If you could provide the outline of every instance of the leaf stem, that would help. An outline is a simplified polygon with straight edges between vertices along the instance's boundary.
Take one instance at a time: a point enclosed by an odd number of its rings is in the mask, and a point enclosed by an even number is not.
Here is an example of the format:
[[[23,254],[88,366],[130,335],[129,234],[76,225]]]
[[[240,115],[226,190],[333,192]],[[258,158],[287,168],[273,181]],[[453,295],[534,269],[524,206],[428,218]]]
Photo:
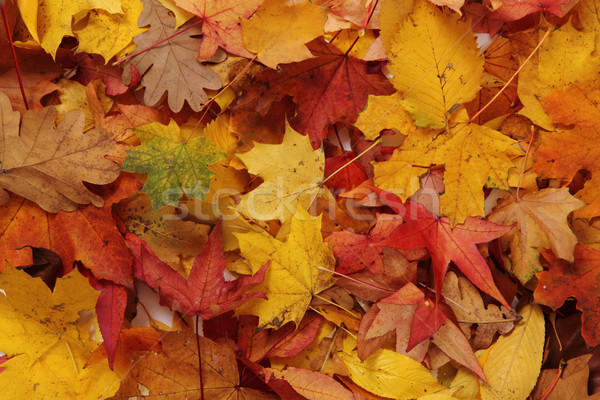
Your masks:
[[[325,183],[334,176],[349,165],[361,157],[369,151],[371,150],[377,145],[381,143],[382,139],[380,139],[382,138],[378,139],[370,146],[352,159],[329,175],[329,176],[322,181],[321,184]]]
[[[9,41],[14,64],[22,97],[26,110],[30,109],[26,96],[24,89],[21,72],[12,38],[12,35],[9,28],[8,20],[4,4],[0,2],[0,8],[2,13],[3,19],[8,41]]]
[[[544,395],[541,399],[542,400],[546,400],[553,390],[557,384],[561,376],[563,371],[566,366],[566,362],[563,360],[560,361],[559,367],[557,371],[557,374],[555,378],[550,386]]]
[[[519,196],[519,192],[526,164],[529,154],[531,146],[533,141],[534,131],[534,127],[535,126],[531,125],[531,130],[530,139],[524,159],[522,165],[517,185],[516,194],[515,193],[516,202],[519,202],[520,200]]]
[[[331,270],[321,266],[318,266],[319,269],[330,272],[331,273],[340,276],[357,283],[379,290],[390,293],[395,293],[396,291],[389,289],[383,288],[357,279],[349,276],[345,274],[337,272],[338,271]]]
[[[344,311],[346,312],[350,315],[355,318],[360,319],[360,316],[356,315],[351,311],[340,305],[328,299],[317,294],[316,294],[313,296],[332,305],[339,308]]]
[[[195,328],[196,340],[198,356],[199,374],[200,390],[201,400],[204,400],[204,391],[202,367],[202,359],[200,346],[199,331],[199,321],[200,317],[196,315]]]
[[[530,60],[533,56],[538,50],[554,29],[551,25],[547,30],[545,34],[540,41],[527,58],[520,66],[511,77],[504,85],[489,102],[474,115],[470,120],[470,122],[473,122],[497,99],[514,79],[523,68]]]
[[[201,19],[196,22],[185,28],[179,31],[178,31],[164,39],[149,46],[143,49],[124,57],[116,61],[111,65],[116,66],[129,59],[136,56],[157,46],[171,39],[172,38],[177,36],[198,25],[204,21]]]

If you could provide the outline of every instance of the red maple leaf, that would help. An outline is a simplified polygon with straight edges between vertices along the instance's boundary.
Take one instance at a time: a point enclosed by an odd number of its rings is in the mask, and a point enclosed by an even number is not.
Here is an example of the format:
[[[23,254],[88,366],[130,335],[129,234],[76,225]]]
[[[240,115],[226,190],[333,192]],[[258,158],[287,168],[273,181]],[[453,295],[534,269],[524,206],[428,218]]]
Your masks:
[[[321,140],[327,136],[326,127],[337,122],[351,124],[355,122],[360,112],[365,108],[369,94],[390,95],[395,91],[390,83],[379,70],[371,72],[366,62],[347,55],[332,44],[326,43],[321,37],[307,44],[307,46],[315,58],[293,63],[280,65],[280,71],[267,70],[256,77],[253,83],[237,102],[234,109],[254,109],[263,115],[267,113],[273,102],[280,101],[287,95],[292,96],[294,102],[297,106],[297,115],[290,120],[290,124],[297,132],[309,135],[314,148],[320,147]]]
[[[544,249],[540,250],[545,259],[550,263],[550,270],[537,274],[539,282],[534,293],[535,301],[557,310],[570,296],[577,299],[577,309],[582,311],[582,336],[589,347],[600,345],[600,327],[598,323],[600,319],[600,305],[598,298],[600,283],[600,251],[581,244],[577,244],[574,251],[574,263],[570,264],[566,261],[558,258],[550,251]]]
[[[221,239],[221,225],[219,221],[212,231],[207,242],[195,259],[188,280],[159,259],[145,242],[135,235],[130,233],[126,234],[126,240],[135,259],[133,269],[135,277],[145,282],[159,293],[162,305],[168,306],[173,310],[189,315],[197,315],[204,319],[208,319],[237,307],[249,298],[254,297],[266,297],[261,293],[243,293],[263,281],[266,265],[261,268],[254,276],[240,278],[233,281],[225,281],[224,274],[226,264]]]
[[[425,247],[429,250],[433,265],[435,285],[437,290],[435,302],[439,302],[443,279],[446,273],[449,262],[453,261],[471,282],[510,309],[509,305],[495,285],[489,266],[478,250],[475,244],[488,242],[502,236],[511,230],[512,226],[499,225],[482,219],[471,217],[467,218],[464,224],[458,225],[452,228],[450,220],[445,217],[439,217],[431,213],[419,203],[409,202],[403,205],[401,199],[394,195],[376,188],[372,188],[379,193],[383,201],[403,217],[405,222],[394,230],[388,238],[373,244],[373,246],[387,246],[402,249],[411,249]]]
[[[514,21],[522,18],[526,16],[540,11],[544,12],[547,11],[559,17],[563,16],[561,5],[569,4],[571,0],[503,0],[501,6],[495,11],[490,14],[489,18],[506,22]]]

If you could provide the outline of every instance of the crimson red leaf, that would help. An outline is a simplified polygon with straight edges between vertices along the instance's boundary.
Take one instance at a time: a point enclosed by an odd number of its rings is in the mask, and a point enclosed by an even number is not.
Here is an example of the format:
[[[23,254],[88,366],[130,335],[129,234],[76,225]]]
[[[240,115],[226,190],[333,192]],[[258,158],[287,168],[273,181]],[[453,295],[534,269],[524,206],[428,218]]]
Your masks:
[[[215,226],[201,252],[195,259],[188,280],[159,259],[144,241],[135,235],[128,233],[125,238],[135,259],[133,267],[135,277],[145,282],[159,293],[161,298],[161,304],[169,306],[173,310],[189,315],[197,315],[204,319],[208,319],[237,307],[250,297],[266,297],[261,293],[254,293],[246,294],[245,291],[262,282],[266,269],[266,264],[253,276],[240,278],[233,281],[225,281],[223,274],[226,266],[221,237],[221,225],[219,221]]]
[[[123,286],[117,285],[109,281],[97,300],[96,307],[97,316],[100,329],[106,350],[109,366],[112,370],[117,347],[117,343],[119,338],[119,334],[124,321],[124,315],[127,302],[127,294],[126,290]]]

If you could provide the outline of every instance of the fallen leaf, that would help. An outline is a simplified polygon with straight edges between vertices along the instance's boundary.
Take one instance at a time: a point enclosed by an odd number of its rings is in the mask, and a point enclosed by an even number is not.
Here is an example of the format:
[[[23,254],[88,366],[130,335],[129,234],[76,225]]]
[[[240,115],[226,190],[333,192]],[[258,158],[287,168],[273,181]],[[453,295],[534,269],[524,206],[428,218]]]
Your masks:
[[[96,184],[106,184],[115,180],[119,174],[117,165],[103,157],[115,147],[106,131],[98,129],[91,130],[83,134],[84,115],[82,111],[75,110],[66,114],[61,122],[54,128],[57,111],[51,106],[36,114],[31,111],[24,113],[19,130],[19,113],[12,110],[7,96],[0,92],[0,108],[2,112],[3,141],[0,147],[3,157],[1,161],[3,173],[0,177],[0,204],[6,204],[9,200],[8,190],[35,202],[48,212],[73,211],[80,204],[92,203],[99,208],[103,203],[102,198],[89,191],[83,184],[84,181]]]
[[[172,119],[167,126],[154,122],[133,130],[143,143],[139,146],[128,150],[127,157],[123,163],[122,170],[127,171],[145,173],[149,175],[142,190],[151,197],[153,210],[157,210],[167,204],[176,204],[184,193],[189,199],[196,198],[204,199],[208,192],[210,180],[214,174],[207,166],[220,160],[224,155],[213,143],[203,136],[188,138],[183,137],[179,127]]]
[[[509,335],[500,337],[486,352],[485,359],[483,355],[479,358],[488,381],[481,385],[480,393],[482,400],[525,400],[533,389],[541,368],[545,334],[545,325],[543,312],[538,305],[528,304],[519,313],[523,318]]]
[[[167,305],[175,311],[192,316],[197,315],[203,318],[208,319],[238,307],[245,301],[254,297],[265,297],[261,292],[244,293],[262,282],[265,277],[266,266],[262,266],[254,276],[248,277],[242,277],[232,281],[225,281],[223,274],[225,270],[225,258],[222,248],[220,222],[213,230],[208,240],[196,258],[187,280],[180,274],[158,259],[147,244],[132,234],[127,234],[126,239],[135,259],[133,267],[135,277],[146,283],[161,295],[161,305]]]
[[[328,244],[324,243],[320,232],[321,217],[312,217],[300,208],[291,220],[290,232],[285,242],[276,239],[265,232],[258,233],[252,232],[235,234],[240,243],[240,250],[243,256],[252,266],[255,271],[270,260],[263,283],[254,289],[265,294],[268,299],[252,298],[236,310],[236,314],[246,314],[259,315],[259,329],[272,327],[278,329],[288,322],[293,321],[298,326],[313,297],[333,284],[332,274],[319,268],[334,269],[335,261]]]
[[[316,196],[323,178],[325,157],[322,149],[313,150],[309,138],[298,133],[287,124],[283,143],[275,145],[269,144],[255,143],[253,149],[248,152],[236,155],[245,163],[249,173],[259,176],[264,182],[252,191],[243,195],[237,208],[244,214],[259,220],[269,220],[278,219],[282,221],[288,220],[295,214],[297,206],[307,209],[311,204]]]
[[[281,101],[285,96],[292,96],[294,102],[297,106],[297,115],[290,120],[291,127],[298,132],[310,137],[313,148],[320,148],[321,140],[326,137],[326,127],[337,122],[353,123],[364,108],[369,94],[386,95],[393,93],[393,88],[380,72],[370,73],[366,62],[346,55],[333,44],[329,44],[318,38],[307,44],[314,58],[295,63],[279,65],[281,72],[268,70],[255,77],[253,84],[249,86],[235,104],[234,109],[253,109],[265,116],[273,102]],[[325,92],[322,88],[329,88]]]
[[[251,58],[251,53],[243,47],[242,38],[242,29],[240,25],[240,19],[249,17],[254,13],[261,3],[261,0],[246,0],[242,1],[236,0],[216,1],[206,0],[175,0],[175,4],[179,7],[189,12],[198,16],[202,21],[202,27],[203,39],[200,48],[198,59],[209,59],[213,57],[218,48],[221,47],[231,53],[236,55]]]
[[[391,80],[395,87],[404,94],[400,102],[411,115],[417,126],[427,126],[433,128],[444,128],[449,132],[449,119],[456,107],[474,98],[483,82],[483,58],[477,48],[476,41],[470,29],[470,24],[462,21],[457,16],[445,14],[428,1],[419,0],[410,15],[411,23],[404,23],[393,37],[391,44],[387,49],[391,63],[390,70],[394,76]]]
[[[549,400],[574,399],[581,399],[596,400],[600,399],[600,393],[596,393],[592,395],[588,395],[588,380],[590,372],[588,365],[589,360],[592,356],[587,354],[568,360],[561,375],[557,369],[546,369],[541,372],[538,382],[532,396],[532,400],[538,400],[543,398]],[[554,382],[559,374],[560,376],[554,387]],[[547,396],[544,395],[549,392]]]
[[[194,111],[199,111],[208,99],[205,89],[218,89],[222,86],[218,75],[200,62],[196,60],[197,50],[201,40],[192,37],[203,33],[199,27],[195,27],[149,50],[134,57],[123,64],[123,82],[128,86],[132,80],[131,65],[143,75],[141,85],[145,87],[144,98],[145,105],[154,106],[160,103],[166,92],[169,108],[175,112],[180,112],[186,100]],[[175,33],[175,20],[163,6],[156,0],[145,0],[143,10],[137,23],[142,26],[150,25],[149,29],[145,32],[136,36],[134,41],[141,49],[160,41]]]
[[[266,0],[258,9],[254,16],[241,22],[245,47],[256,55],[259,61],[270,68],[275,68],[279,64],[301,61],[314,57],[304,44],[323,34],[323,26],[325,22],[327,10],[308,1],[297,2],[292,5],[276,0]]]
[[[540,1],[536,0],[527,0],[523,1],[513,0],[502,0],[500,7],[491,13],[490,18],[497,19],[501,21],[513,21],[518,20],[530,14],[538,12],[548,12],[560,17],[564,16],[563,15],[562,7],[573,0],[544,0]]]
[[[351,355],[343,353],[339,354],[349,370],[349,376],[355,383],[377,395],[398,399],[409,399],[421,396],[426,393],[439,391],[444,389],[431,374],[429,370],[424,367],[419,363],[404,355],[388,350],[382,349],[372,354],[364,363],[358,359],[355,353]]]
[[[271,374],[277,378],[286,380],[297,392],[308,399],[341,400],[352,400],[355,398],[351,392],[331,377],[320,372],[304,369],[292,367],[288,367],[282,371],[271,368],[266,369],[267,373]]]
[[[502,200],[488,217],[489,221],[506,225],[516,223],[515,229],[501,239],[504,248],[510,247],[511,272],[524,284],[530,280],[536,272],[542,272],[542,267],[539,261],[539,253],[537,249],[551,247],[556,256],[572,262],[573,258],[573,251],[577,241],[567,221],[568,215],[574,210],[583,206],[583,202],[575,198],[569,193],[568,188],[554,189],[550,188],[524,194],[518,200],[512,196]]]
[[[597,323],[600,311],[595,296],[590,294],[595,293],[600,278],[600,251],[581,244],[576,244],[574,252],[574,263],[570,264],[557,258],[549,251],[542,252],[543,256],[547,259],[551,266],[550,270],[537,274],[539,282],[534,294],[535,301],[555,309],[559,308],[570,296],[577,299],[577,309],[583,312],[582,319],[582,335],[589,346],[594,346],[600,343],[600,331]]]

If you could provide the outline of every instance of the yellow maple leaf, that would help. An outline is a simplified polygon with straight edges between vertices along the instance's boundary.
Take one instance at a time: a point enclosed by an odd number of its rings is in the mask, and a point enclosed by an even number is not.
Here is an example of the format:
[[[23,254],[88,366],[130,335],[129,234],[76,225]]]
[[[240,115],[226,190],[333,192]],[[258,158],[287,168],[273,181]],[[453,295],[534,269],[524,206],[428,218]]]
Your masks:
[[[87,279],[76,271],[58,280],[53,294],[41,279],[31,277],[23,271],[8,266],[0,274],[0,287],[6,294],[0,294],[0,349],[13,357],[1,365],[6,368],[0,375],[0,384],[3,388],[3,395],[12,399],[37,398],[54,398],[101,399],[112,396],[119,387],[119,377],[104,363],[97,363],[89,368],[83,369],[85,363],[97,345],[88,335],[80,330],[77,324],[80,317],[78,312],[84,310],[93,310],[99,294],[88,284]]]
[[[55,0],[51,1],[39,0],[18,0],[17,4],[24,22],[31,35],[36,42],[40,44],[43,49],[54,57],[59,46],[64,36],[72,36],[72,19],[75,15],[86,12],[93,9],[100,9],[112,14],[117,13],[122,13],[121,0]]]
[[[508,172],[513,166],[510,158],[522,154],[521,150],[515,147],[516,141],[490,128],[469,123],[466,111],[462,108],[452,120],[450,135],[441,134],[434,138],[424,133],[414,134],[408,137],[400,149],[396,150],[389,161],[378,163],[374,166],[375,184],[379,187],[393,192],[405,200],[419,188],[418,177],[426,172],[429,165],[445,165],[444,177],[445,191],[440,197],[441,213],[451,219],[453,224],[462,223],[468,216],[484,216],[484,202],[483,187],[503,189],[508,190]]]
[[[308,1],[304,1],[288,7],[287,2],[278,0],[266,0],[258,9],[253,17],[248,20],[242,19],[241,23],[242,27],[245,47],[250,51],[256,53],[259,61],[274,69],[278,64],[304,60],[313,57],[305,44],[315,38],[323,34],[323,28],[327,14],[327,9],[313,4]]]
[[[251,151],[237,155],[247,167],[249,172],[257,175],[265,181],[252,191],[242,196],[238,209],[244,214],[258,220],[269,220],[278,219],[282,221],[289,220],[295,212],[298,205],[305,209],[309,207],[317,194],[324,172],[325,157],[322,149],[313,150],[309,137],[301,135],[295,131],[286,123],[285,135],[282,143],[277,145],[256,143]]]
[[[102,55],[106,64],[114,56],[122,52],[132,41],[135,36],[147,30],[138,27],[137,21],[143,9],[143,3],[139,0],[122,0],[122,5],[123,13],[116,14],[112,14],[102,10],[97,10],[90,13],[88,23],[83,28],[73,31],[79,42],[78,52],[83,52],[94,53]]]
[[[277,240],[266,232],[235,234],[239,242],[242,255],[251,265],[254,271],[258,270],[261,266],[270,261],[263,283],[254,289],[258,292],[264,293],[268,299],[252,298],[236,310],[236,314],[250,314],[259,316],[259,328],[279,328],[288,322],[293,321],[297,327],[313,297],[334,284],[332,273],[319,269],[321,267],[332,270],[335,266],[335,260],[329,244],[323,242],[321,231],[321,217],[311,217],[308,213],[299,208],[291,222],[291,229],[286,241]]]
[[[389,68],[393,75],[392,82],[399,91],[404,93],[404,98],[401,102],[413,118],[418,126],[427,126],[433,128],[448,128],[448,119],[457,106],[474,98],[479,91],[483,78],[484,59],[477,47],[475,38],[468,22],[460,20],[459,16],[446,14],[428,1],[420,0],[391,41],[391,47],[387,49],[391,64]]]

